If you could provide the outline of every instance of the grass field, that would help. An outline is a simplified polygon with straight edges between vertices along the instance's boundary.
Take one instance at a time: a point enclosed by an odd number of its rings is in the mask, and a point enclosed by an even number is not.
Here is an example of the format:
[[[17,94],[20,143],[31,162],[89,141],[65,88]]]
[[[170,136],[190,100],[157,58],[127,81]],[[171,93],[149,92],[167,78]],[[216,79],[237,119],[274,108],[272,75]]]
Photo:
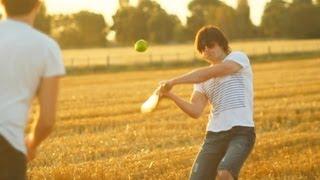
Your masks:
[[[82,66],[105,65],[108,63],[112,65],[127,64],[135,64],[155,62],[182,61],[190,61],[199,55],[195,51],[192,42],[187,44],[173,45],[150,45],[149,49],[144,53],[135,52],[133,47],[100,48],[94,49],[84,49],[64,50],[63,54],[66,66]],[[279,40],[257,41],[231,42],[230,47],[234,50],[239,50],[244,51],[250,55],[278,54],[316,51],[320,51],[320,39],[311,39],[309,40]]]
[[[139,114],[139,106],[147,97],[157,85],[158,81],[171,77],[190,70],[190,68],[180,69],[161,71],[142,71],[74,76],[65,77],[62,82],[59,112],[55,130],[48,140],[43,144],[37,158],[29,166],[28,173],[29,179],[187,179],[192,164],[204,137],[209,107],[201,118],[196,120],[188,117],[184,114],[171,102],[164,99],[156,112],[149,114]],[[254,118],[256,125],[257,138],[255,147],[241,172],[240,179],[306,179],[311,180],[320,179],[320,58],[299,61],[286,61],[254,64],[255,110]],[[192,91],[192,85],[177,86],[173,91],[187,99]]]

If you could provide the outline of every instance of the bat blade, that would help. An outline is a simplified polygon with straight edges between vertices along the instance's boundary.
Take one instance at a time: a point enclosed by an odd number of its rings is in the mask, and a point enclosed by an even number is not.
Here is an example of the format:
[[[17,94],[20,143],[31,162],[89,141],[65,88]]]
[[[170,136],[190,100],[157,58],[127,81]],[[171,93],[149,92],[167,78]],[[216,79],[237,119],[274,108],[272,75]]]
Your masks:
[[[153,111],[157,106],[159,102],[160,98],[159,93],[160,88],[157,88],[157,90],[142,104],[141,108],[141,112],[144,113],[149,113]]]

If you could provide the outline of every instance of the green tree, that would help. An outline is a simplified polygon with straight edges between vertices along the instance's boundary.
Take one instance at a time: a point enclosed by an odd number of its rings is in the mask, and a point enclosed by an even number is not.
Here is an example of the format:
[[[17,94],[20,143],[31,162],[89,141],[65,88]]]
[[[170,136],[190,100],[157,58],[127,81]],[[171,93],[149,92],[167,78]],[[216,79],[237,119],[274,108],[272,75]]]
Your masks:
[[[74,19],[77,25],[77,27],[82,38],[81,37],[82,40],[80,41],[83,46],[96,46],[100,47],[106,45],[106,39],[108,28],[103,16],[100,14],[98,14],[86,11],[81,11],[81,12],[74,14]]]
[[[73,15],[56,15],[52,16],[52,35],[59,43],[63,48],[74,48],[82,46],[77,43],[81,41],[81,35],[79,34],[79,30],[75,21]]]
[[[293,0],[292,3],[293,4],[299,5],[300,3],[300,5],[305,4],[311,5],[312,4],[312,0]]]
[[[188,6],[189,10],[193,12],[195,10],[201,9],[205,9],[205,7],[216,6],[218,6],[222,4],[222,2],[218,0],[194,0],[190,2]]]
[[[180,22],[178,18],[175,16],[169,16],[165,11],[161,9],[162,10],[158,10],[154,13],[152,15],[149,19],[147,23],[148,28],[149,32],[149,38],[151,42],[160,43],[165,43],[173,40],[174,30],[175,26]]]
[[[193,38],[196,34],[199,29],[206,24],[205,19],[204,12],[202,10],[198,9],[199,10],[194,10],[192,16],[187,18],[187,28],[189,33],[189,39],[193,39]]]
[[[240,38],[249,38],[255,36],[255,28],[251,21],[250,16],[250,8],[247,0],[238,0],[238,5],[236,11],[236,16],[237,32],[236,36]]]
[[[139,11],[134,7],[129,6],[127,7],[118,9],[116,13],[113,17],[113,21],[114,23],[111,29],[115,31],[116,32],[116,36],[115,37],[117,42],[121,44],[131,44],[136,41],[136,40],[141,38],[149,40],[148,39],[148,34],[147,25],[146,23],[148,19],[148,17],[144,12],[140,11]]]
[[[39,30],[46,34],[50,35],[51,33],[51,15],[50,17],[47,13],[45,4],[42,4],[40,10],[40,11],[36,18],[34,23],[34,27]]]
[[[313,4],[312,0],[293,0],[292,3],[286,3],[282,0],[272,0],[271,2],[267,3],[262,20],[261,29],[270,37],[300,38],[316,38],[320,37],[320,7]]]
[[[176,16],[170,15],[163,9],[161,7],[157,2],[149,0],[140,0],[137,7],[135,7],[124,5],[121,6],[113,17],[114,23],[112,28],[116,33],[116,41],[121,44],[126,44],[126,45],[134,43],[138,39],[142,38],[156,43],[166,43],[173,40],[174,36],[175,28],[180,22]],[[126,4],[124,3],[121,1],[122,4]]]
[[[190,32],[188,30],[186,26],[184,26],[180,23],[176,25],[174,29],[174,36],[173,40],[176,42],[182,43],[187,41],[189,40],[189,36]]]
[[[218,0],[194,0],[189,3],[188,8],[190,10],[191,14],[191,16],[187,18],[187,28],[189,32],[189,38],[190,40],[193,39],[199,29],[203,26],[208,24],[207,19],[208,15],[209,17],[210,12],[209,8],[215,7],[221,5],[221,2]]]
[[[272,0],[266,4],[262,18],[261,26],[260,27],[262,31],[266,36],[271,37],[283,37],[287,36],[289,30],[288,29],[288,21],[287,8],[287,4],[285,1],[281,0]]]
[[[289,16],[291,20],[288,25],[289,30],[291,31],[288,31],[288,36],[292,38],[315,38],[320,37],[320,8],[313,4],[311,0],[294,0],[290,5],[288,8],[288,16]]]
[[[236,11],[231,7],[224,4],[223,4],[216,8],[212,8],[211,11],[212,17],[206,17],[208,18],[207,22],[209,23],[207,24],[212,24],[218,26],[225,34],[229,39],[232,39],[239,38],[239,35],[237,27],[236,16]]]
[[[190,2],[188,7],[192,15],[187,19],[187,27],[190,32],[190,39],[193,39],[196,33],[202,26],[207,25],[213,25],[217,26],[230,38],[238,38],[236,18],[236,12],[233,8],[218,0],[194,0]]]
[[[102,15],[86,11],[82,11],[77,13],[68,15],[57,15],[53,16],[52,31],[52,35],[58,40],[62,47],[66,48],[83,47],[101,47],[106,46],[107,41],[106,37],[109,31],[108,26],[105,21]]]

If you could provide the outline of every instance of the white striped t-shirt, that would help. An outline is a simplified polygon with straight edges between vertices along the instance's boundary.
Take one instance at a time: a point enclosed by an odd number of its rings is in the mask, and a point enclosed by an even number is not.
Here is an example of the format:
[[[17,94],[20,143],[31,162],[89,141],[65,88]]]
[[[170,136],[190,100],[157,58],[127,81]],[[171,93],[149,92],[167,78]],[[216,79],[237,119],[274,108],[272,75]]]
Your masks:
[[[252,127],[254,126],[253,117],[253,75],[249,59],[245,53],[237,51],[231,53],[222,61],[233,61],[241,65],[243,67],[238,72],[222,77],[217,78],[213,78],[201,83],[194,85],[194,90],[206,95],[209,101],[212,106],[207,127],[207,131],[218,132],[228,130],[235,126],[241,126]]]

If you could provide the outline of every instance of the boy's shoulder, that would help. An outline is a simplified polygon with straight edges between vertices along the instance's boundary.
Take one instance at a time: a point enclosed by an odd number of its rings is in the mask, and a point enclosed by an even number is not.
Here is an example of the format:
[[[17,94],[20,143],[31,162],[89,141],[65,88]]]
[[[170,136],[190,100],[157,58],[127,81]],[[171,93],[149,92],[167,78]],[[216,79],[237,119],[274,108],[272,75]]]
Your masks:
[[[60,49],[59,45],[58,44],[53,38],[46,34],[34,28],[32,30],[34,35],[43,46],[48,48],[50,49],[54,48],[55,49]]]

